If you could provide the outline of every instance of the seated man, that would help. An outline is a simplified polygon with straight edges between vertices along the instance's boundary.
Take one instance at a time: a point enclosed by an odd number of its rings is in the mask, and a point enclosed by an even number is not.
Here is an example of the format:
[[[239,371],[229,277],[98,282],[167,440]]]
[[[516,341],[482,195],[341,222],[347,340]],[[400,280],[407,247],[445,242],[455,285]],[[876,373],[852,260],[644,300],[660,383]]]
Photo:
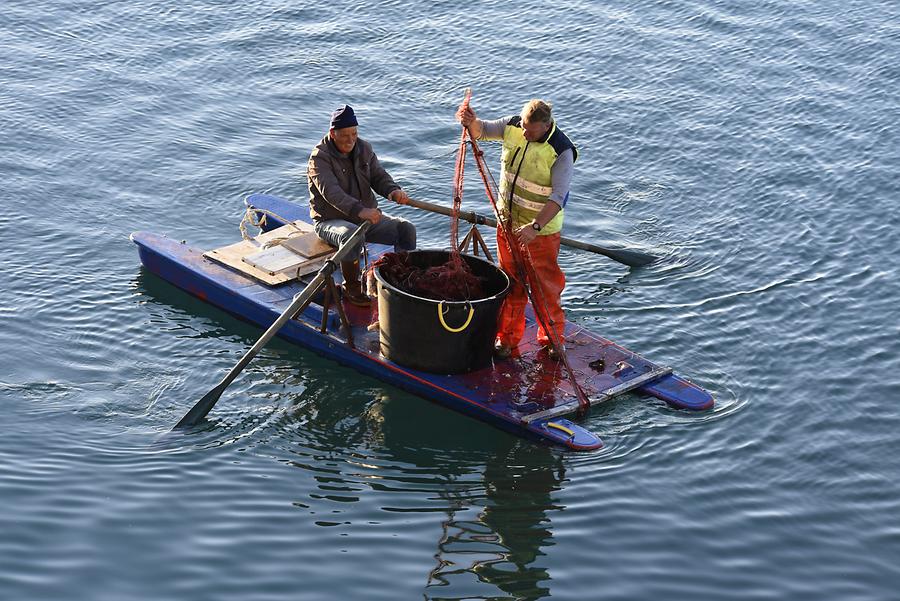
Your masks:
[[[373,224],[366,234],[368,241],[394,246],[395,251],[410,251],[416,248],[416,228],[407,220],[382,214],[373,191],[400,204],[408,204],[408,196],[383,168],[369,143],[358,137],[358,123],[352,107],[344,105],[332,113],[329,132],[314,148],[308,161],[308,184],[310,196],[310,212],[318,237],[334,246],[339,246],[352,235],[360,223],[367,220]],[[370,301],[360,285],[359,255],[362,249],[361,245],[351,256],[356,258],[341,263],[345,298],[354,305],[368,306]]]

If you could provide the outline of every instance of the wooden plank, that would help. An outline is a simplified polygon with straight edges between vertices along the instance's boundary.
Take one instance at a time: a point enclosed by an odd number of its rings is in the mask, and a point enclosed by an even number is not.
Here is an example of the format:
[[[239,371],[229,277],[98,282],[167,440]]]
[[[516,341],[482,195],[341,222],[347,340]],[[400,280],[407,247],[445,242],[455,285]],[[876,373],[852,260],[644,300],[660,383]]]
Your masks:
[[[317,258],[334,252],[335,248],[321,240],[314,232],[293,236],[282,242],[281,246],[286,248],[303,257],[309,259]]]
[[[287,249],[281,249],[280,245],[273,246],[266,251],[265,246],[295,237],[304,236],[315,233],[312,225],[299,220],[264,233],[251,240],[245,240],[206,252],[204,257],[229,267],[267,285],[274,286],[295,280],[299,277],[318,271],[324,264],[332,252],[312,258],[305,258],[297,255]],[[247,262],[245,258],[270,251],[274,254],[287,253],[293,256],[293,263],[285,262],[280,270],[264,269]]]
[[[285,274],[272,275],[243,261],[243,257],[258,250],[258,246],[248,241],[242,241],[231,245],[206,252],[204,257],[233,269],[262,283],[272,286],[283,284],[295,278]]]
[[[280,227],[261,233],[253,239],[262,246],[270,245],[279,240],[310,233],[315,234],[313,225],[300,220],[296,220]]]
[[[243,257],[242,260],[247,263],[272,275],[294,270],[302,264],[310,260],[298,255],[281,245],[277,245],[257,252],[252,253]]]

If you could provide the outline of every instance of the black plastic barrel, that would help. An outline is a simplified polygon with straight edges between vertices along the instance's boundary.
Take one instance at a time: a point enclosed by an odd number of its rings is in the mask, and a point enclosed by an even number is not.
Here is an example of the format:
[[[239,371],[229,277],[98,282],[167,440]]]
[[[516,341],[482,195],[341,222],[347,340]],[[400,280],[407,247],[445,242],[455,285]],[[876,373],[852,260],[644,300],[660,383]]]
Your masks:
[[[510,285],[507,275],[491,262],[469,255],[461,255],[476,276],[483,278],[485,298],[466,301],[439,301],[413,295],[390,284],[382,275],[379,267],[373,271],[377,280],[380,341],[381,355],[398,364],[432,373],[451,374],[468,372],[485,367],[491,363],[493,346],[497,331],[499,310]],[[449,259],[450,252],[435,250],[417,250],[409,253],[410,264],[424,268],[445,264]]]

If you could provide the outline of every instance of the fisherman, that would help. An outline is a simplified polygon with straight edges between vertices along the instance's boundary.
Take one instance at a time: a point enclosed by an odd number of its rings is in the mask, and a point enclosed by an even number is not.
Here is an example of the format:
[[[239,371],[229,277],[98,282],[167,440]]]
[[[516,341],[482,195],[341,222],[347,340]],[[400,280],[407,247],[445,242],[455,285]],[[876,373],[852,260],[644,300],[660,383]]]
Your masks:
[[[358,137],[358,122],[352,107],[344,104],[332,113],[329,132],[313,149],[308,162],[308,180],[310,212],[317,236],[333,246],[339,246],[351,236],[359,224],[366,220],[373,224],[366,234],[366,240],[394,246],[395,251],[408,251],[416,249],[416,228],[410,221],[384,214],[378,208],[378,202],[373,192],[400,204],[408,204],[408,196],[381,165],[370,143]],[[344,297],[354,305],[369,306],[371,302],[361,286],[359,258],[362,248],[362,244],[351,255],[353,259],[341,262]]]
[[[456,117],[474,139],[502,140],[499,210],[502,222],[511,219],[512,230],[519,244],[528,250],[537,278],[532,284],[540,287],[535,300],[546,305],[546,312],[560,346],[554,347],[547,331],[540,324],[537,334],[538,342],[546,347],[551,358],[559,360],[559,353],[564,351],[565,315],[561,306],[561,294],[565,284],[565,277],[558,264],[562,225],[577,151],[572,142],[557,126],[552,116],[551,104],[535,98],[524,105],[520,114],[491,121],[481,121],[466,101],[458,109]],[[510,356],[524,335],[527,292],[518,278],[517,270],[509,249],[501,238],[503,223],[498,225],[498,248],[500,264],[513,283],[501,309],[498,333],[494,348],[495,356],[502,359]]]

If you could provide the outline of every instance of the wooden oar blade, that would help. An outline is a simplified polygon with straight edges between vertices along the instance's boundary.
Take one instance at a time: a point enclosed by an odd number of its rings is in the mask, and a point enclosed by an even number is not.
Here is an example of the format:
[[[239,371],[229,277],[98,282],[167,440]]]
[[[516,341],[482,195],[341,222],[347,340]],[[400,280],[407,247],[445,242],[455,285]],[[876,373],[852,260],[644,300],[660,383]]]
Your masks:
[[[185,415],[174,427],[174,429],[180,429],[193,427],[203,420],[217,402],[227,386],[229,382],[224,381],[211,390],[199,401]]]
[[[614,260],[630,267],[641,267],[652,263],[656,260],[655,256],[639,251],[624,249],[604,249],[604,254]]]

